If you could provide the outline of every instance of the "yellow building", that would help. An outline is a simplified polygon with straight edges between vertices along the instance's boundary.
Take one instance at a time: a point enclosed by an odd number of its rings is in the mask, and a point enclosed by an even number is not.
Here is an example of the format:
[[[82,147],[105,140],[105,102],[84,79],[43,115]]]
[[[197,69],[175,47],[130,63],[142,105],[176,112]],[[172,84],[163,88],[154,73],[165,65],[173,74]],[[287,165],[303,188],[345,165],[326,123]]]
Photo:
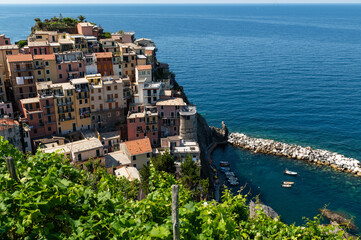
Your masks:
[[[60,135],[69,133],[77,130],[76,126],[75,109],[75,88],[72,84],[68,83],[61,83],[57,84],[51,84],[51,88],[53,92],[55,100],[55,108],[57,127],[58,132]]]
[[[75,106],[74,104],[75,110],[76,126],[76,130],[90,129],[91,127],[91,122],[90,101],[90,97],[89,84],[88,79],[84,78],[77,78],[79,79],[74,79],[70,80],[70,82],[75,88]]]
[[[19,50],[17,45],[3,45],[5,46],[0,46],[0,102],[4,101],[6,103],[7,99],[5,87],[5,81],[8,81],[10,77],[9,72],[9,70],[7,62],[7,57],[5,56],[11,55],[15,55],[19,54]]]
[[[55,54],[48,54],[46,55],[36,55],[33,57],[34,61],[34,65],[35,69],[33,74],[36,82],[39,82],[50,81],[54,83],[57,82],[57,68],[56,63]]]
[[[88,43],[84,36],[85,35],[77,34],[71,34],[67,36],[74,42],[74,47],[76,51],[82,51],[84,53],[89,53],[88,47]]]

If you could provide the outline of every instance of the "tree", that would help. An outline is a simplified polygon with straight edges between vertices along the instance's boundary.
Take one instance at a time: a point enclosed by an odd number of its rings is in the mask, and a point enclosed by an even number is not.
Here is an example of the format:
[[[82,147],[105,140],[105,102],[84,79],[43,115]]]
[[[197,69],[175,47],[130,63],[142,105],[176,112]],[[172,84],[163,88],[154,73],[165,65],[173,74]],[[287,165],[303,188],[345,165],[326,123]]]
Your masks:
[[[17,44],[19,48],[23,48],[26,44],[27,46],[27,41],[25,40],[21,40],[16,43]]]
[[[112,37],[110,32],[105,32],[102,34],[102,38],[111,38]]]
[[[86,19],[86,17],[82,15],[81,15],[79,16],[78,17],[79,21],[82,22]]]
[[[174,174],[176,171],[176,169],[173,156],[171,156],[168,150],[165,153],[154,158],[152,158],[152,162],[154,166],[157,171],[163,171],[165,172]]]
[[[38,23],[39,22],[41,22],[41,19],[39,18],[35,18],[34,21]]]
[[[144,165],[142,169],[140,169],[139,174],[140,172],[141,183],[140,181],[140,186],[144,193],[147,194],[149,193],[149,183],[150,171],[150,167],[148,165]]]

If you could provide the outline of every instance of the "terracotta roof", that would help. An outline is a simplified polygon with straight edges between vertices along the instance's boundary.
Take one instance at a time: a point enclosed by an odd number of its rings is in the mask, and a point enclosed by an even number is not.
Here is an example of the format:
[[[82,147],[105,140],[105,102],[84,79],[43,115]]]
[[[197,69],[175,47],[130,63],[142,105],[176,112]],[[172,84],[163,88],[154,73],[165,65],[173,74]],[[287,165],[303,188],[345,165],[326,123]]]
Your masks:
[[[113,56],[111,52],[103,52],[99,53],[96,53],[96,58],[112,58]]]
[[[55,60],[55,54],[46,54],[44,55],[36,55],[32,58],[34,58],[34,60],[40,59],[45,60]]]
[[[125,143],[128,150],[131,155],[137,155],[152,152],[151,144],[149,138],[146,138],[142,139],[136,140],[125,142]]]
[[[33,61],[32,55],[30,54],[18,54],[16,55],[7,55],[8,62],[24,62]]]
[[[137,68],[139,70],[151,70],[152,69],[152,65],[138,65]]]

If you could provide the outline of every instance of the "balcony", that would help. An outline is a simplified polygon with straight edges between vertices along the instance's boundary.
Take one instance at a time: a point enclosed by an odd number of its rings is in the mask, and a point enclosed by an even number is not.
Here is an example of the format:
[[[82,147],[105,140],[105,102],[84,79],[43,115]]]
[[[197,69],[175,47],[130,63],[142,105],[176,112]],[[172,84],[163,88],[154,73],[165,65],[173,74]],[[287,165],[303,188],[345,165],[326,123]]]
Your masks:
[[[64,109],[66,110],[62,109],[58,109],[58,113],[65,113],[74,112],[74,109],[72,108],[68,109]]]
[[[15,69],[14,72],[27,72],[35,70],[32,68],[18,68],[20,69]]]
[[[54,105],[43,105],[43,108],[50,108],[54,107]]]
[[[44,69],[46,67],[43,65],[35,65],[35,69]]]
[[[76,92],[80,93],[81,92],[89,92],[89,88],[76,88]]]
[[[67,104],[64,102],[59,102],[58,101],[57,106],[65,106]]]
[[[157,124],[159,122],[157,121],[148,121],[150,122],[146,122],[146,124]]]
[[[54,93],[54,97],[56,98],[60,98],[65,96],[64,93]]]
[[[108,99],[105,101],[109,103],[110,102],[115,102],[117,100],[115,99]]]
[[[137,133],[143,133],[145,132],[141,129],[137,129],[136,132]]]
[[[78,96],[77,94],[77,99],[86,99],[90,97],[87,95],[83,95],[79,94]]]
[[[74,120],[76,118],[72,117],[64,117],[66,118],[61,118],[60,120],[61,122]]]
[[[155,129],[147,129],[146,131],[147,133],[152,132],[158,132],[158,128],[153,128]]]

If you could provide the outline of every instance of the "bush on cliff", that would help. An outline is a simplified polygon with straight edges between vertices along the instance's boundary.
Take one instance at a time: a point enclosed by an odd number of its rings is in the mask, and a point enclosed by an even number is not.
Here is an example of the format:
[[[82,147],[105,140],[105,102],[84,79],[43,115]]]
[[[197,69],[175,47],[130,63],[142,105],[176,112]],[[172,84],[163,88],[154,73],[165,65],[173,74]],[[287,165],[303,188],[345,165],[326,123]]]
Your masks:
[[[32,156],[24,156],[0,136],[0,239],[172,239],[171,204],[171,184],[180,184],[179,212],[181,239],[323,239],[329,238],[334,239],[342,238],[342,231],[337,234],[331,233],[332,227],[324,227],[319,225],[317,221],[311,221],[303,228],[292,225],[288,226],[277,219],[273,220],[261,214],[255,219],[249,219],[245,196],[240,195],[234,196],[227,190],[222,198],[223,203],[209,202],[198,202],[192,201],[191,192],[174,179],[169,173],[156,171],[154,167],[150,166],[149,185],[149,193],[145,199],[140,202],[126,196],[129,189],[123,187],[124,181],[119,181],[113,176],[100,169],[92,173],[75,168],[61,155],[55,153],[49,154],[39,152]],[[5,160],[7,156],[12,156],[15,160],[16,167],[20,183],[15,182],[7,172]]]

